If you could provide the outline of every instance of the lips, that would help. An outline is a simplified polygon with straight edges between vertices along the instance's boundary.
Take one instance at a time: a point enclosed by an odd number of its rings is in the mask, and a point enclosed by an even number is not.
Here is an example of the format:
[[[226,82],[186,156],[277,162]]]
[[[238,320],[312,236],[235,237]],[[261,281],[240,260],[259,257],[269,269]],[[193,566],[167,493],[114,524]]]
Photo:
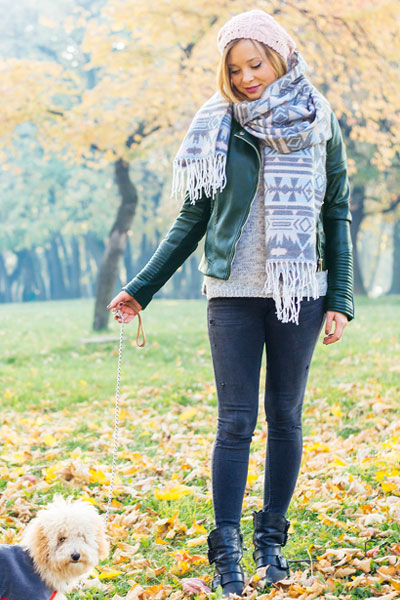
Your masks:
[[[260,85],[255,86],[246,88],[245,89],[247,93],[253,93],[257,91],[259,89]]]

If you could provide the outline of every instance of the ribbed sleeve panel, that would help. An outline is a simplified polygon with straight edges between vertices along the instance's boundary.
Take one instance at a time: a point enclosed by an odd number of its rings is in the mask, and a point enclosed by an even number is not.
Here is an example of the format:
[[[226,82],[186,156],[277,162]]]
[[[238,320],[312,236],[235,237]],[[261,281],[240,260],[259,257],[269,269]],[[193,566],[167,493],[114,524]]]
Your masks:
[[[327,146],[327,188],[323,206],[323,224],[326,242],[325,253],[328,272],[328,289],[325,298],[325,310],[343,312],[351,321],[354,317],[353,282],[353,268],[352,245],[350,230],[351,217],[350,206],[350,189],[347,174],[347,165],[345,149],[339,125],[336,116],[332,115],[332,129],[333,135]]]

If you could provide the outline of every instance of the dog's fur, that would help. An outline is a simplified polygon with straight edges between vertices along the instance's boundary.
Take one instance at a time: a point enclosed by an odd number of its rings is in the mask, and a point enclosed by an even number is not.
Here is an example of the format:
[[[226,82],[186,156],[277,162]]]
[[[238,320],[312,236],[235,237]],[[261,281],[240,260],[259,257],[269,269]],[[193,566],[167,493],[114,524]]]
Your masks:
[[[109,544],[105,534],[104,520],[90,503],[83,501],[72,502],[64,500],[61,496],[57,496],[45,509],[39,511],[37,515],[28,525],[23,535],[21,546],[28,551],[33,561],[35,569],[41,578],[49,588],[61,593],[67,590],[78,582],[81,577],[89,573],[97,564],[100,560],[107,557],[109,549]]]

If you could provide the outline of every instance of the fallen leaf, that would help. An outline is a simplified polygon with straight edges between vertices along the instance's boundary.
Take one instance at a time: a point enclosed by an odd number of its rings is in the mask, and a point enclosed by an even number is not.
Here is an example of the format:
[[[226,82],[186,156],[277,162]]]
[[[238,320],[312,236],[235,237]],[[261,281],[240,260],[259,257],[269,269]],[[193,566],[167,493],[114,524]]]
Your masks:
[[[202,593],[208,595],[211,593],[211,589],[199,578],[183,578],[181,581],[183,592],[188,595],[193,594]]]

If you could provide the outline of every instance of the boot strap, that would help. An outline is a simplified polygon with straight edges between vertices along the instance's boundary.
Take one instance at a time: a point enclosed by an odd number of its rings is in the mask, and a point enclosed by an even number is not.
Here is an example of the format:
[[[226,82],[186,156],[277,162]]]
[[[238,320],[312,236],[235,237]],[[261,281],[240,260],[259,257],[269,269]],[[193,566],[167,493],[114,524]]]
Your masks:
[[[289,566],[287,560],[281,555],[281,546],[266,546],[266,547],[257,549],[253,554],[254,559],[256,563],[257,568],[265,567],[266,565],[270,565],[275,566],[281,569],[288,570]]]
[[[220,585],[223,587],[229,583],[233,582],[237,582],[244,583],[244,575],[243,571],[238,564],[238,570],[234,571],[229,571],[222,573],[216,574],[212,581],[212,590],[214,590]]]
[[[207,553],[208,560],[210,565],[217,561],[216,554],[216,553],[214,549],[209,549]],[[242,559],[243,555],[243,550],[247,550],[246,549],[243,545],[242,548],[241,548],[237,551],[239,555],[238,560],[233,562],[232,564],[234,565],[236,564]],[[228,561],[233,559],[230,556],[227,560]]]

